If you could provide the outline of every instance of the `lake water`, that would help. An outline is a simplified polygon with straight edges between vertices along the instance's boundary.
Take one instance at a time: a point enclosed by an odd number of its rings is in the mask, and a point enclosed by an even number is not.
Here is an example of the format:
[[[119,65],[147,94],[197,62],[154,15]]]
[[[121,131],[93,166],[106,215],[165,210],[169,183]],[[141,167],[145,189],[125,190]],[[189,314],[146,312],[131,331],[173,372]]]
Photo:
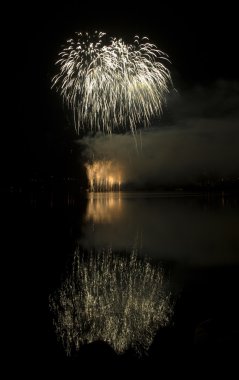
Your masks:
[[[181,370],[192,364],[196,368],[209,364],[214,368],[220,368],[220,359],[232,366],[237,356],[239,325],[238,311],[239,269],[239,199],[236,195],[188,194],[124,193],[75,195],[64,193],[56,195],[42,192],[25,196],[13,194],[2,206],[7,240],[6,265],[9,281],[7,296],[13,329],[13,338],[8,341],[13,356],[25,352],[28,359],[35,363],[35,368],[43,368],[46,363],[54,371],[66,369],[78,373],[83,367],[92,365],[122,369],[133,367],[137,369],[159,367],[167,373],[174,370],[173,362]]]

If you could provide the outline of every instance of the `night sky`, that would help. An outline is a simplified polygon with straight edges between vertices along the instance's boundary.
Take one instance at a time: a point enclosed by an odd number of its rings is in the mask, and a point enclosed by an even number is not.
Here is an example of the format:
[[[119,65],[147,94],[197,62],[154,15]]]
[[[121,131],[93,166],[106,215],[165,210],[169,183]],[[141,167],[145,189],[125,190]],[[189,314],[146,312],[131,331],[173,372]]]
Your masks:
[[[200,2],[194,2],[191,6],[170,4],[154,6],[147,2],[143,5],[130,6],[129,4],[117,3],[105,6],[87,5],[77,1],[73,3],[66,2],[64,7],[59,5],[54,7],[39,5],[13,7],[5,13],[6,24],[2,38],[5,53],[3,79],[6,86],[2,121],[1,158],[3,180],[7,183],[18,183],[33,177],[42,177],[71,175],[78,176],[82,171],[80,159],[79,145],[75,144],[76,136],[69,116],[63,109],[60,96],[50,89],[52,76],[56,73],[54,64],[62,44],[77,31],[103,30],[113,36],[122,37],[129,40],[135,35],[148,36],[160,49],[168,54],[172,63],[170,68],[174,85],[183,100],[184,113],[188,119],[193,112],[193,117],[200,117],[200,106],[207,113],[207,117],[215,116],[215,106],[218,110],[225,101],[222,95],[219,103],[213,104],[212,99],[221,83],[226,86],[225,97],[233,86],[232,107],[226,107],[225,113],[237,120],[236,104],[238,97],[238,55],[236,8],[228,3],[211,7]],[[195,103],[187,108],[187,98],[190,103],[192,93],[199,88],[204,99],[199,101],[195,111]],[[183,116],[178,113],[179,104],[172,106],[166,111],[166,118],[174,117],[174,125],[176,115]],[[222,118],[226,115],[216,111],[216,116]],[[209,105],[205,107],[208,98]]]

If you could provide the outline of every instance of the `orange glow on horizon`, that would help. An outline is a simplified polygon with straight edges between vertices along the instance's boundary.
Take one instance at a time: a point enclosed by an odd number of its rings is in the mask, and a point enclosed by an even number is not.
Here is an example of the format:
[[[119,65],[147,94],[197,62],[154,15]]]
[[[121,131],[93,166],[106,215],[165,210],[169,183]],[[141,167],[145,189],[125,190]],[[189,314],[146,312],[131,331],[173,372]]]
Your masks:
[[[121,186],[122,182],[121,177],[122,179],[122,171],[117,164],[110,160],[99,160],[92,163],[88,163],[84,166],[86,166],[87,174],[89,182],[89,190],[92,192],[111,192],[120,191]]]

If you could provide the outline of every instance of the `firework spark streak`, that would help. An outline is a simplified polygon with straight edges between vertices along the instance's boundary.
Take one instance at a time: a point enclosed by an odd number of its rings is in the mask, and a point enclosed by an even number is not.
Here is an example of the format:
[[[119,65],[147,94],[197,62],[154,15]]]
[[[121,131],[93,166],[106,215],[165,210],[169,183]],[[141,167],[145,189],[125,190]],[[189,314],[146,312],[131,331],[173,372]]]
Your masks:
[[[169,71],[162,62],[167,60],[167,55],[159,50],[144,37],[140,39],[136,35],[132,44],[126,44],[122,39],[108,38],[105,33],[96,31],[91,35],[87,33],[76,33],[75,38],[69,39],[59,54],[59,59],[56,63],[59,70],[58,74],[52,79],[52,84],[62,96],[64,102],[73,113],[75,128],[78,134],[81,128],[93,131],[101,131],[110,133],[114,130],[129,127],[134,134],[137,126],[142,124],[148,126],[152,117],[157,117],[161,115],[163,105],[165,101],[165,96],[169,89],[171,78]]]
[[[168,324],[172,311],[172,306],[170,300],[170,295],[165,286],[165,278],[162,268],[153,265],[145,259],[139,259],[135,250],[128,254],[116,254],[110,249],[104,249],[94,252],[81,252],[78,248],[75,253],[71,272],[63,283],[60,289],[50,297],[50,307],[52,311],[57,335],[68,355],[78,351],[82,345],[99,340],[106,342],[118,353],[122,353],[132,346],[139,354],[148,350],[158,329]]]

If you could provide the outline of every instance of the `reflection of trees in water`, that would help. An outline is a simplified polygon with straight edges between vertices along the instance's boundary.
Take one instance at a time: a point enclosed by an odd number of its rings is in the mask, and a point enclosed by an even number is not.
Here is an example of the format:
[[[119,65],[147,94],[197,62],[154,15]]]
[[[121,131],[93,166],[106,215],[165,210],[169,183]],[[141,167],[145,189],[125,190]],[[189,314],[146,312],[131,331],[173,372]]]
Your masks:
[[[162,268],[151,263],[146,259],[139,259],[135,250],[128,254],[116,254],[110,249],[103,249],[96,252],[81,252],[78,248],[75,252],[71,273],[67,277],[59,290],[50,296],[50,308],[53,314],[55,328],[58,337],[63,344],[65,350],[68,355],[77,350],[84,344],[99,340],[106,342],[118,353],[122,353],[130,347],[139,353],[145,351],[149,348],[158,329],[168,323],[173,310],[170,302],[170,295],[165,286],[166,282]]]

